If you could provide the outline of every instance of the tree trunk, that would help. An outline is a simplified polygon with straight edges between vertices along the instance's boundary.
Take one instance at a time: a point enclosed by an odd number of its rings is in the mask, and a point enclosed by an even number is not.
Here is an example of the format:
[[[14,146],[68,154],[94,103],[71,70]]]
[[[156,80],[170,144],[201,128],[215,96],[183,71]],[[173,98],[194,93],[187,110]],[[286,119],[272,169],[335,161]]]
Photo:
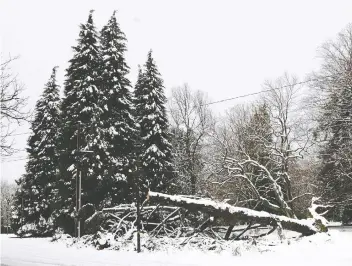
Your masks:
[[[253,210],[246,208],[237,207],[224,203],[220,203],[206,199],[193,199],[180,196],[163,194],[149,191],[149,198],[159,203],[164,203],[184,208],[191,211],[201,211],[215,217],[221,217],[230,225],[240,221],[258,223],[264,225],[276,226],[281,224],[282,228],[285,229],[295,231],[307,236],[317,233],[320,230],[314,226],[314,220],[300,220],[272,214],[266,212]]]
[[[234,227],[234,225],[230,225],[227,231],[224,239],[227,240],[228,240]]]
[[[191,174],[190,172],[191,178],[191,194],[194,195],[196,194],[196,177],[192,170]]]

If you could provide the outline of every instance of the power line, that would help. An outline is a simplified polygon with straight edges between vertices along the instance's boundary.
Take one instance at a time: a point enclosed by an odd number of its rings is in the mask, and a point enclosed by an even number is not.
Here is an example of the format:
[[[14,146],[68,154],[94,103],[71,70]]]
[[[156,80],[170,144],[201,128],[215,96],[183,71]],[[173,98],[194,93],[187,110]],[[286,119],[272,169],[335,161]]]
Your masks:
[[[203,105],[200,106],[206,106],[219,103],[233,100],[246,97],[268,92],[276,90],[280,90],[286,88],[294,86],[301,85],[311,82],[318,81],[322,79],[331,78],[329,77],[334,77],[337,75],[332,75],[328,76],[325,76],[318,78],[311,79],[300,82],[294,83],[287,85],[282,86],[280,87],[272,88],[265,90],[264,90],[257,92],[246,94],[230,98],[226,98],[221,100],[203,104]],[[338,73],[341,74],[343,73]]]
[[[23,132],[21,133],[11,134],[9,135],[10,137],[15,136],[24,135],[33,133],[31,132]]]
[[[1,161],[1,163],[5,163],[19,161],[27,160],[27,158],[19,158],[17,159],[11,160],[7,160]]]
[[[9,135],[9,137],[15,136],[24,135],[32,134],[34,132],[27,131],[29,132],[24,132],[12,134]],[[41,130],[48,130],[55,129],[55,130],[59,128],[57,127],[49,127],[45,128],[41,128]],[[88,127],[96,127],[96,125],[92,125],[88,123],[83,123],[83,125],[88,125]],[[28,123],[32,123],[32,124],[36,122],[30,122]]]
[[[310,82],[317,81],[328,78],[334,77],[337,75],[335,74],[336,75],[324,76],[323,76],[319,78],[310,79],[300,82],[290,84],[279,87],[273,88],[268,89],[257,92],[246,94],[241,95],[229,98],[226,98],[221,100],[203,104],[203,105],[200,106],[205,106],[214,104],[233,100],[247,97],[276,90],[279,90],[293,86],[302,85]],[[11,134],[11,136],[30,134],[33,132],[21,132],[23,133]],[[96,125],[91,125],[91,123],[77,122],[78,123],[92,127],[96,127]],[[29,121],[29,123],[35,124],[35,123],[39,124],[42,122],[39,122]],[[76,123],[76,121],[68,121],[65,123]],[[57,129],[56,127],[54,128],[45,128],[41,130],[53,129]],[[336,73],[339,74],[344,74],[342,73]]]
[[[202,106],[206,106],[210,105],[224,102],[247,97],[256,95],[276,90],[280,90],[286,88],[294,86],[301,85],[311,82],[317,81],[328,78],[335,77],[336,77],[336,74],[335,75],[325,76],[320,77],[318,78],[310,79],[300,82],[290,84],[279,87],[269,89],[247,94],[240,95],[235,97],[227,98],[221,100],[208,103],[201,105]],[[23,132],[21,133],[11,134],[11,136],[16,136],[30,134],[34,132]],[[2,162],[10,162],[24,160],[28,159],[26,158],[20,158],[20,159],[4,161]],[[87,123],[77,122],[86,125],[90,124],[89,126],[92,127],[96,127],[96,125],[91,125],[90,123]],[[53,129],[57,129],[57,127],[54,127],[50,128],[44,128],[43,130]],[[68,121],[65,123],[75,123],[75,121]],[[33,121],[28,121],[34,124],[35,122]],[[344,74],[342,73],[337,73],[338,74]],[[37,123],[40,124],[40,122]]]

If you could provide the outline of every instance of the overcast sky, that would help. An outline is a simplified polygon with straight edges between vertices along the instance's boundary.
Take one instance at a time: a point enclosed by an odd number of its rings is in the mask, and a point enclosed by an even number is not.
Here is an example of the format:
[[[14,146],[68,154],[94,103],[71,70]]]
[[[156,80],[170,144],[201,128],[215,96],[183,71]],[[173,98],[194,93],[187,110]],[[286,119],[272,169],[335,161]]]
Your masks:
[[[94,9],[94,20],[98,29],[104,25],[115,10],[117,10],[117,19],[128,40],[127,62],[131,68],[130,78],[134,85],[137,74],[137,66],[144,63],[149,49],[153,49],[154,56],[165,83],[167,96],[171,88],[187,82],[192,89],[205,91],[213,101],[259,91],[264,80],[278,77],[286,71],[302,77],[318,67],[317,50],[318,46],[328,39],[335,38],[336,34],[352,21],[352,0],[335,0],[327,1],[317,0],[303,1],[263,0],[251,1],[191,0],[159,1],[143,0],[139,1],[125,0],[126,1],[50,0],[0,0],[0,30],[2,55],[21,55],[12,69],[26,86],[26,95],[30,96],[29,107],[33,108],[49,77],[53,66],[59,66],[58,78],[62,85],[68,60],[72,57],[71,46],[76,45],[79,29],[79,24],[87,21],[89,10]],[[1,178],[12,182],[24,173],[26,152],[22,152],[1,163]],[[24,150],[28,136],[24,134],[16,137],[16,147]],[[233,102],[211,106],[217,112],[221,112],[237,102]],[[18,129],[18,134],[30,131],[27,124]]]

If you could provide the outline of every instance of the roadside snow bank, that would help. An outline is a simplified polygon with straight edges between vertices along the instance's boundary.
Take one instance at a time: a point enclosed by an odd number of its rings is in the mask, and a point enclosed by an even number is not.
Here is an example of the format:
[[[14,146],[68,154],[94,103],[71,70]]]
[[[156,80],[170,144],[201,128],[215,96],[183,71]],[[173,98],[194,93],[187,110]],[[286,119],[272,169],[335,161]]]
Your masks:
[[[216,239],[200,235],[189,237],[170,238],[166,237],[151,237],[147,235],[141,234],[141,248],[144,253],[153,253],[157,252],[168,253],[191,252],[198,252],[206,254],[218,254],[236,256],[240,256],[249,253],[260,253],[274,251],[281,246],[288,246],[294,243],[298,243],[303,239],[314,239],[316,238],[306,237],[301,238],[298,233],[290,231],[277,231],[269,235],[259,238],[255,238],[251,236],[268,231],[263,229],[250,230],[246,234],[246,240],[227,241],[220,239]],[[66,235],[59,236],[57,235],[52,239],[70,246],[78,248],[92,247],[96,247],[97,249],[116,250],[127,252],[136,252],[136,233],[132,231],[129,237],[122,237],[115,239],[113,234],[109,233],[99,233],[97,234],[84,236],[79,239],[67,237]],[[320,233],[316,235],[323,235],[325,240],[328,241],[330,236],[324,233]]]
[[[91,247],[84,247],[77,244],[72,246],[73,239],[66,238],[52,243],[49,238],[18,238],[1,235],[1,263],[8,265],[77,265],[91,266],[102,265],[162,266],[193,265],[230,265],[293,266],[317,265],[322,266],[350,266],[352,259],[350,248],[352,241],[352,231],[340,232],[333,230],[328,234],[324,232],[307,237],[296,238],[292,235],[284,234],[284,238],[274,234],[265,238],[258,243],[232,242],[239,245],[240,254],[235,254],[226,249],[221,252],[206,252],[187,246],[181,250],[172,248],[172,244],[165,240],[164,247],[157,251],[150,252],[146,248],[139,255],[135,251],[119,250],[103,250],[99,251]],[[276,247],[271,245],[277,243]]]

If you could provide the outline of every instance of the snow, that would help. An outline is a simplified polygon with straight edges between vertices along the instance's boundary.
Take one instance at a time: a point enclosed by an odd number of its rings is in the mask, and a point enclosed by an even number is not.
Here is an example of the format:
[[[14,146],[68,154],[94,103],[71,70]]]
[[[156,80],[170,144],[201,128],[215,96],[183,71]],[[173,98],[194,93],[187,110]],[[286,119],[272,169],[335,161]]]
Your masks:
[[[317,204],[315,203],[320,199],[316,197],[313,197],[312,200],[311,207],[309,208],[308,209],[311,214],[315,220],[320,220],[324,226],[326,226],[330,223],[326,220],[327,219],[320,214],[316,212],[316,209],[319,207],[328,207],[330,206],[326,206]]]
[[[152,152],[153,153],[159,153],[157,154],[161,153],[161,152],[158,147],[154,144],[153,144],[147,149],[146,153]]]
[[[316,228],[313,226],[314,220],[301,220],[289,218],[285,216],[276,215],[268,213],[268,212],[252,210],[247,208],[236,207],[227,203],[221,202],[216,202],[212,200],[206,199],[196,199],[188,198],[177,195],[170,195],[149,191],[149,195],[152,197],[156,197],[167,198],[173,201],[180,202],[184,202],[190,204],[194,203],[195,204],[201,204],[205,206],[210,206],[216,209],[222,210],[226,210],[230,213],[242,213],[246,214],[250,216],[261,218],[272,218],[279,219],[279,221],[292,222],[308,227],[313,231],[316,231]]]
[[[67,168],[67,171],[73,171],[75,169],[75,165],[73,164]]]
[[[334,222],[330,221],[332,222],[328,222],[328,226],[342,226],[342,222]]]
[[[231,250],[227,249],[223,251],[207,251],[206,253],[200,250],[196,250],[186,246],[182,251],[165,247],[163,251],[149,252],[144,249],[142,253],[138,254],[134,251],[99,250],[89,247],[67,246],[67,241],[50,242],[49,238],[17,238],[12,235],[1,235],[1,263],[5,265],[82,265],[90,266],[95,265],[143,265],[145,266],[168,265],[253,265],[270,266],[281,265],[289,266],[294,265],[310,265],[331,266],[335,265],[344,266],[351,266],[352,254],[350,251],[350,244],[352,240],[352,230],[343,232],[343,231],[332,230],[329,234],[323,233],[304,238],[292,239],[288,237],[280,242],[276,241],[277,246],[270,246],[269,243],[275,236],[271,235],[271,239],[267,239],[267,245],[259,243],[248,245],[242,244]]]

